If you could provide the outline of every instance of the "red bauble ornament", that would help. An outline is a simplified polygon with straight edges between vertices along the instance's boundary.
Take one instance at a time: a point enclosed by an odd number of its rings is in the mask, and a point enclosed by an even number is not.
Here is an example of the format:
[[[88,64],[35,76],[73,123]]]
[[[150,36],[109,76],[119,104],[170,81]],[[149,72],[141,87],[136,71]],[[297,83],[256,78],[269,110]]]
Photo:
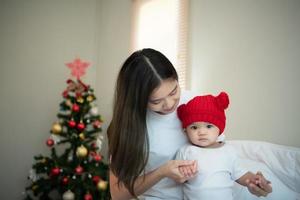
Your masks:
[[[76,122],[74,120],[70,120],[68,123],[69,127],[74,128],[76,126]]]
[[[96,176],[98,175],[94,176],[93,176],[92,180],[95,185],[99,183],[98,182],[101,180],[100,176]]]
[[[66,98],[68,97],[68,90],[64,90],[66,91],[63,91],[62,95],[65,99]]]
[[[98,120],[93,123],[94,128],[100,128],[102,124],[102,122]]]
[[[93,199],[92,195],[88,193],[89,194],[85,194],[84,199],[85,200],[93,200]]]
[[[79,131],[83,131],[85,128],[85,124],[81,122],[78,124],[77,123],[77,128]]]
[[[73,104],[72,109],[74,112],[79,112],[80,108],[79,105],[75,104]]]
[[[80,174],[78,175],[82,174],[83,170],[83,166],[82,168],[80,165],[76,167],[75,170],[76,174]]]
[[[56,176],[60,174],[60,168],[58,167],[54,167],[53,169],[52,167],[51,174],[52,176]]]
[[[82,94],[80,92],[76,92],[76,98],[82,97]]]
[[[99,154],[95,154],[93,157],[96,162],[100,162],[102,159],[101,155]]]
[[[67,185],[69,182],[69,178],[67,177],[63,177],[62,182],[63,185]]]
[[[93,142],[91,145],[91,146],[93,149],[97,148],[97,144]]]
[[[54,140],[50,138],[49,139],[48,138],[46,142],[47,146],[52,147],[54,144]]]

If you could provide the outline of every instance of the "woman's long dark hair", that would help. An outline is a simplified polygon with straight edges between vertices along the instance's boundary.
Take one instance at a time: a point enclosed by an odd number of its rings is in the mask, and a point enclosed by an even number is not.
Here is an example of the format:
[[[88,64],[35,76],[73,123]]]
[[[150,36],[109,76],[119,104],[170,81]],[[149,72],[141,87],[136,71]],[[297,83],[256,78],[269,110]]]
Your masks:
[[[177,74],[171,62],[161,53],[153,49],[143,49],[133,53],[124,63],[119,73],[116,86],[112,120],[108,129],[109,153],[111,157],[110,168],[111,170],[118,179],[118,184],[124,184],[124,185],[132,195],[136,197],[134,189],[134,184],[137,178],[143,173],[148,160],[149,152],[149,143],[146,124],[146,115],[148,102],[151,92],[161,84],[162,80],[173,78],[174,80],[178,80]]]

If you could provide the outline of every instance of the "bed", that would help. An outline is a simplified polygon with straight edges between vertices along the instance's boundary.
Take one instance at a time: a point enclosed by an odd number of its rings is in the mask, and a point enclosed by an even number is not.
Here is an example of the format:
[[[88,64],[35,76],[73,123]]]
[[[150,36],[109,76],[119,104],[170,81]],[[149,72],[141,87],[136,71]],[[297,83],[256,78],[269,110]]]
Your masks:
[[[232,145],[237,151],[239,156],[243,159],[243,163],[248,170],[253,172],[262,171],[265,177],[270,180],[272,184],[273,192],[266,197],[257,197],[249,193],[246,187],[243,187],[237,184],[234,185],[234,200],[253,200],[258,199],[287,200],[300,200],[300,148],[293,147],[258,141],[240,140],[227,140],[227,143]]]

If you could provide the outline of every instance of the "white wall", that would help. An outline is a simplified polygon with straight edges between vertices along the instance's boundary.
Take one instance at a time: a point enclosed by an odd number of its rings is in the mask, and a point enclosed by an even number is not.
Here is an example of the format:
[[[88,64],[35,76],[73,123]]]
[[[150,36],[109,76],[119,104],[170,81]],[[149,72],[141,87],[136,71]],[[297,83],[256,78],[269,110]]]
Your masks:
[[[103,131],[105,132],[108,126],[112,116],[112,112],[114,89],[117,76],[121,66],[130,53],[130,48],[131,14],[131,0],[115,0],[111,1],[104,0],[97,4],[98,11],[97,22],[99,36],[97,41],[98,47],[97,55],[98,60],[96,78],[96,90],[95,90],[98,101],[99,113],[104,117]],[[106,144],[104,144],[104,149],[107,149]],[[104,150],[103,154],[105,154]]]
[[[62,100],[61,92],[67,87],[65,81],[69,76],[70,72],[64,63],[72,60],[77,56],[95,63],[96,59],[96,0],[82,1],[78,0],[54,1],[48,1],[28,0],[24,1],[8,0],[1,0],[0,5],[0,85],[1,96],[0,111],[1,115],[0,124],[1,129],[0,152],[1,165],[0,176],[0,199],[21,199],[21,194],[25,187],[29,170],[33,162],[33,155],[49,153],[45,141],[49,136],[52,123],[57,119],[56,115],[59,110],[59,104]],[[92,66],[83,79],[94,87],[96,82],[96,66]]]
[[[227,113],[228,118],[226,131],[227,139],[248,139],[261,140],[300,147],[299,131],[300,107],[300,64],[300,0],[254,0],[250,1],[236,0],[221,1],[213,0],[191,0],[190,13],[190,43],[191,88],[201,94],[208,93],[218,94],[222,89],[230,94],[231,103]]]
[[[113,93],[116,76],[122,63],[129,54],[130,40],[131,1],[108,0],[95,0],[83,1],[79,0],[47,1],[29,0],[25,1],[9,0],[0,0],[0,58],[1,62],[0,81],[1,97],[0,110],[1,116],[0,125],[1,129],[0,152],[1,166],[0,199],[22,199],[22,193],[27,182],[27,175],[33,163],[33,156],[39,154],[48,154],[49,150],[44,143],[49,136],[52,123],[57,119],[56,115],[59,110],[59,105],[62,100],[61,92],[67,87],[65,82],[70,76],[70,71],[63,63],[71,61],[77,56],[92,63],[83,79],[86,83],[91,85],[95,90],[99,112],[105,120],[103,127],[105,131],[111,118]],[[104,144],[104,153],[107,144]]]

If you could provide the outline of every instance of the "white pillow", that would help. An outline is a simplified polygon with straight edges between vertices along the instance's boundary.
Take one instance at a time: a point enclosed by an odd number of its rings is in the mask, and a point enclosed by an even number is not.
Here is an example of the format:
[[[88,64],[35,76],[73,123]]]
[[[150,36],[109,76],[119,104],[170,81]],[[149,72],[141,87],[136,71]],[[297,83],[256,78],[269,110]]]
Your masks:
[[[236,149],[239,156],[244,159],[245,167],[254,173],[258,171],[262,171],[265,177],[272,182],[273,191],[266,199],[300,199],[300,148],[293,147],[280,145],[264,142],[257,141],[237,140],[231,140],[226,142],[232,145]],[[236,184],[235,189],[235,194],[238,198],[234,199],[259,199],[254,196],[249,197],[247,188],[242,188]],[[247,195],[244,197],[241,195]]]
[[[271,182],[273,191],[266,197],[257,197],[249,192],[247,188],[236,183],[234,184],[233,193],[234,200],[255,200],[259,199],[280,200],[294,200],[299,199],[299,197],[296,192],[295,192],[290,189],[277,178],[264,163],[259,162],[248,159],[242,159],[242,163],[245,168],[254,173],[258,172],[256,171],[261,171],[266,178],[267,179]]]

